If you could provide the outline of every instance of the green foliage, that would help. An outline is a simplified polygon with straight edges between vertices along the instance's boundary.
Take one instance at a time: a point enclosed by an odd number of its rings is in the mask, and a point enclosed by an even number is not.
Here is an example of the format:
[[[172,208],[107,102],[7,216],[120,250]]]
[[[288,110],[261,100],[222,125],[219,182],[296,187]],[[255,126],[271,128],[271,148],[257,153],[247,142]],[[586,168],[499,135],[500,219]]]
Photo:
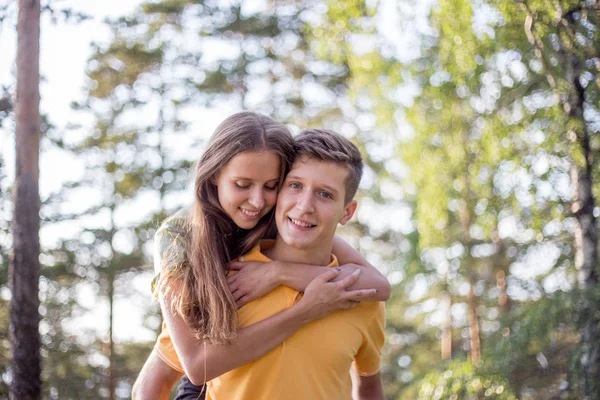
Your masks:
[[[572,225],[574,221],[569,211],[573,188],[568,188],[571,165],[584,166],[585,137],[593,140],[592,153],[598,154],[599,146],[593,135],[598,132],[598,72],[592,59],[598,55],[597,12],[586,2],[478,1],[439,1],[429,12],[430,30],[413,24],[417,2],[399,2],[400,25],[420,31],[420,52],[407,66],[398,62],[393,46],[363,13],[362,24],[347,24],[350,19],[333,6],[328,12],[330,31],[319,48],[321,56],[347,63],[351,101],[362,114],[376,117],[378,130],[391,138],[399,131],[409,132],[384,158],[383,166],[399,156],[410,169],[410,178],[402,177],[404,193],[411,205],[418,239],[406,246],[414,256],[402,258],[398,264],[402,278],[389,305],[390,337],[386,387],[390,396],[415,398],[414,386],[427,370],[438,363],[439,322],[442,316],[440,295],[450,294],[453,305],[453,358],[471,347],[472,326],[468,325],[463,306],[477,311],[480,326],[485,373],[499,374],[519,396],[534,392],[543,399],[562,388],[566,379],[576,386],[570,354],[577,341],[575,315],[585,316],[574,288]],[[368,51],[328,44],[345,27],[344,35],[372,35],[375,45]],[[585,117],[573,108],[577,82],[583,84]],[[540,251],[551,251],[555,254],[541,272],[535,254]],[[417,363],[411,348],[421,348],[421,340],[429,350],[425,363]],[[397,93],[413,84],[417,87],[415,96],[405,100]],[[465,295],[467,284],[475,288],[477,304],[470,304]],[[373,164],[378,184],[383,185],[387,172]],[[377,134],[359,138],[372,148]],[[519,379],[534,370],[541,379]],[[538,358],[548,360],[550,367],[542,368]],[[600,186],[594,180],[593,193],[599,193]],[[535,272],[522,277],[525,267]],[[409,337],[416,338],[407,346],[402,344]]]
[[[132,15],[108,22],[113,35],[109,44],[96,45],[87,66],[88,86],[84,99],[73,108],[93,116],[96,125],[77,142],[67,142],[49,127],[47,136],[65,151],[72,151],[87,163],[84,179],[45,199],[42,215],[47,224],[82,219],[79,234],[43,251],[44,361],[47,392],[62,398],[97,398],[106,395],[108,342],[93,331],[87,344],[63,329],[60,322],[85,312],[74,302],[78,285],[90,283],[109,299],[130,296],[127,283],[149,263],[143,245],[175,207],[169,201],[187,187],[190,168],[209,132],[192,141],[194,155],[173,155],[172,141],[198,129],[190,110],[248,107],[299,127],[326,126],[351,137],[365,155],[366,173],[361,187],[359,216],[342,230],[345,236],[388,274],[395,287],[388,308],[387,340],[382,373],[387,398],[474,399],[582,398],[577,358],[582,357],[578,331],[594,313],[596,298],[576,291],[574,259],[571,168],[585,166],[585,137],[596,160],[600,148],[598,114],[600,92],[598,82],[598,12],[591,3],[578,1],[440,0],[429,8],[414,0],[395,1],[400,26],[418,48],[410,58],[397,48],[402,38],[388,36],[382,27],[388,2],[346,1],[268,3],[264,12],[248,13],[243,2],[165,0],[144,2]],[[124,398],[152,344],[116,343],[109,359]],[[116,217],[150,192],[160,204],[132,226]],[[61,206],[84,188],[99,189],[103,199],[82,211],[68,214]],[[440,321],[451,318],[452,362],[440,362]],[[0,249],[9,248],[8,218],[3,210],[0,219]],[[468,360],[475,334],[481,339],[481,362],[474,367]],[[6,251],[0,251],[0,291],[6,282]],[[598,198],[600,169],[593,167],[593,194]],[[8,205],[7,184],[0,181],[0,203]],[[7,328],[0,318],[0,344],[5,343]],[[571,107],[582,90],[583,110]],[[101,218],[106,224],[95,224],[81,216]],[[1,353],[0,373],[5,372],[6,352]],[[114,244],[129,243],[129,252]],[[229,49],[222,54],[211,50],[216,47]],[[475,321],[467,319],[467,310],[473,311]],[[0,120],[9,114],[0,109]]]
[[[493,375],[483,374],[474,367],[470,361],[453,361],[446,366],[443,370],[430,373],[423,379],[419,393],[418,399],[425,399],[435,400],[439,399],[452,400],[464,399],[467,400],[492,399],[499,400],[516,400],[517,396],[510,391],[509,383],[505,379],[498,375]]]

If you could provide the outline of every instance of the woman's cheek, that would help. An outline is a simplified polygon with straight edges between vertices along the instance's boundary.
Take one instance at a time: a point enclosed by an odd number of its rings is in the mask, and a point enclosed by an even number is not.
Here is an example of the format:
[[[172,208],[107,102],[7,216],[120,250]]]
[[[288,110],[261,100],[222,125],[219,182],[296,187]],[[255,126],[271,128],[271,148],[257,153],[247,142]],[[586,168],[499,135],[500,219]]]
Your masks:
[[[274,192],[269,192],[265,197],[266,202],[269,209],[273,208],[275,205],[277,201],[277,196],[278,192],[276,191],[272,191]]]

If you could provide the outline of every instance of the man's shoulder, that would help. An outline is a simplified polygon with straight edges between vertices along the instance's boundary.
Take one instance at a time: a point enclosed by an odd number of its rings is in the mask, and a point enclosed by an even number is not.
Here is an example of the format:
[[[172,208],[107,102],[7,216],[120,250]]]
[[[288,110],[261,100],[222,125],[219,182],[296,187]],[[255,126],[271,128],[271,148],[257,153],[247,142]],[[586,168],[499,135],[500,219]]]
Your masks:
[[[375,320],[380,321],[385,321],[385,303],[376,301],[363,301],[358,305],[354,308],[348,311],[353,313],[363,322],[368,324]]]

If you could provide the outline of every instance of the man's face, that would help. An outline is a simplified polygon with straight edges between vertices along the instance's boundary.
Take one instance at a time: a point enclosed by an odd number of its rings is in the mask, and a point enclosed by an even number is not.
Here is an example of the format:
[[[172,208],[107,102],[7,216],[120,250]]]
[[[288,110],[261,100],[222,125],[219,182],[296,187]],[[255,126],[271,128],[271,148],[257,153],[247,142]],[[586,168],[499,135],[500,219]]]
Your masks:
[[[288,245],[301,250],[326,248],[330,251],[336,228],[338,223],[345,224],[352,216],[356,208],[356,201],[344,205],[345,191],[345,182],[349,172],[345,167],[335,163],[317,160],[305,157],[295,161],[280,191],[276,208],[276,222],[279,233],[284,242]]]

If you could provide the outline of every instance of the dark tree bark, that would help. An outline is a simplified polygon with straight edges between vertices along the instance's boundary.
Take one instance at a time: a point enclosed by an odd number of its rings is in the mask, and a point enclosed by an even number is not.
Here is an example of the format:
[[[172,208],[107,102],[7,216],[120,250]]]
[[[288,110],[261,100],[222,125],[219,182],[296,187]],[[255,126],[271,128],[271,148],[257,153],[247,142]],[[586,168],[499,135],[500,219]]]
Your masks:
[[[12,293],[10,312],[10,334],[12,349],[12,358],[11,362],[12,380],[9,397],[16,400],[39,399],[41,394],[41,378],[40,341],[38,329],[40,316],[38,311],[39,303],[38,289],[39,279],[39,216],[40,202],[38,186],[39,166],[40,117],[39,110],[39,46],[40,24],[40,0],[20,0],[17,30],[18,37],[17,60],[17,78],[15,112],[16,128],[16,171],[14,193],[14,214],[12,227],[13,243],[9,277]]]
[[[581,347],[579,359],[580,373],[585,399],[600,399],[600,319],[599,315],[600,307],[596,301],[599,280],[598,233],[594,211],[596,202],[593,191],[593,172],[595,168],[594,151],[591,145],[591,132],[584,116],[584,105],[586,101],[585,89],[580,80],[585,64],[599,56],[597,47],[589,46],[585,50],[575,39],[579,28],[584,27],[589,30],[590,22],[582,23],[583,15],[596,14],[596,25],[591,31],[596,34],[599,4],[597,0],[591,4],[581,1],[562,14],[560,20],[556,20],[558,51],[562,64],[561,74],[554,77],[551,73],[552,69],[546,61],[545,50],[541,38],[537,35],[535,25],[539,22],[525,1],[519,5],[527,14],[525,29],[528,39],[535,49],[536,55],[544,66],[547,82],[559,97],[567,118],[567,135],[573,146],[574,152],[571,162],[571,177],[573,188],[573,199],[571,210],[577,221],[574,238],[574,263],[577,270],[578,285],[582,295],[577,307],[577,315],[581,338]],[[562,88],[557,83],[558,78],[566,84]]]
[[[580,79],[585,62],[568,46],[561,42],[560,52],[566,61],[564,77],[570,88],[563,97],[563,107],[568,117],[568,135],[581,156],[581,160],[572,159],[571,176],[573,187],[573,201],[571,209],[577,220],[574,238],[574,263],[578,273],[578,284],[583,294],[578,306],[578,315],[581,339],[581,355],[579,360],[583,379],[583,387],[586,399],[600,399],[600,329],[599,306],[596,300],[599,280],[598,271],[599,260],[598,255],[598,234],[594,210],[596,202],[593,191],[594,156],[594,151],[591,146],[590,129],[584,118],[585,89],[582,85]],[[574,11],[565,15],[565,30],[573,29],[578,22],[574,18]]]
[[[573,59],[572,92],[565,106],[574,127],[579,127],[578,132],[574,129],[568,132],[580,148],[584,162],[582,166],[573,161],[571,172],[574,189],[574,200],[572,206],[572,210],[578,222],[576,226],[574,238],[575,257],[574,261],[578,274],[578,284],[583,293],[578,309],[578,316],[580,323],[581,345],[580,366],[581,364],[584,391],[587,399],[600,399],[600,334],[598,313],[599,307],[595,300],[596,296],[592,293],[597,290],[598,280],[598,237],[594,213],[595,201],[592,189],[593,185],[593,151],[590,145],[590,133],[583,119],[584,91],[579,81],[580,71],[578,67],[579,63]]]

